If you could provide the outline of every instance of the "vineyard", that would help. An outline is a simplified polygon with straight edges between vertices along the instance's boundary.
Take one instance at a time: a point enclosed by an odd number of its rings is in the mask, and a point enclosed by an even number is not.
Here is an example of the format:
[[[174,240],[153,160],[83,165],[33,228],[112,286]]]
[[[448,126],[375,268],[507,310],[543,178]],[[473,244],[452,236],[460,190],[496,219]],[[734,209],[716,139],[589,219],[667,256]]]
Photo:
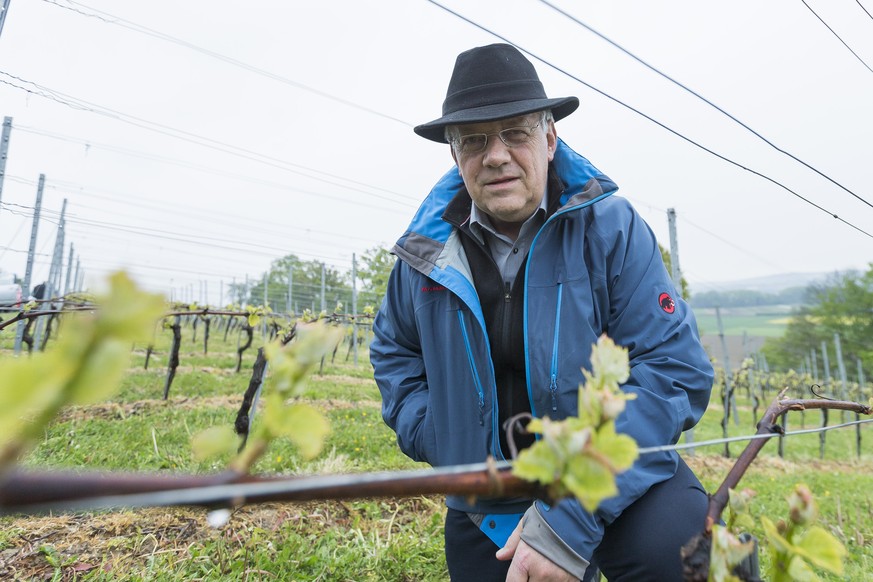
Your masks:
[[[258,503],[236,508],[228,515],[195,507],[151,508],[0,516],[0,578],[28,580],[446,580],[442,538],[443,504],[439,495],[396,495],[354,500]],[[169,324],[156,330],[152,342],[134,344],[130,366],[123,373],[119,392],[99,403],[63,408],[19,463],[25,469],[143,472],[151,474],[215,474],[225,470],[231,455],[202,461],[192,453],[192,438],[206,428],[234,426],[244,405],[265,336],[281,336],[281,330],[264,325],[246,325],[246,318],[212,314],[208,341],[203,317],[176,314],[165,319]],[[865,580],[873,567],[873,429],[866,423],[820,433],[796,434],[770,440],[742,479],[741,487],[755,490],[751,513],[778,519],[788,514],[786,498],[798,482],[808,485],[820,507],[819,523],[849,550],[843,577],[819,571],[823,580]],[[308,461],[288,440],[275,440],[250,470],[254,476],[345,474],[426,468],[402,456],[380,416],[380,398],[367,357],[367,327],[336,319],[345,332],[342,341],[316,367],[298,398],[326,415],[331,429],[321,454]],[[802,377],[751,378],[742,371],[732,378],[735,401],[726,400],[735,413],[724,423],[725,392],[716,387],[706,416],[693,433],[694,442],[755,434],[756,420],[781,388],[789,385],[791,398],[814,398]],[[715,492],[746,443],[719,443],[681,452],[709,490]],[[841,411],[789,412],[785,422],[788,433],[855,420],[857,414]],[[0,329],[0,358],[13,358],[12,332]],[[865,403],[870,397],[869,387],[852,386],[850,399]],[[256,399],[249,413],[253,427],[262,421]],[[750,531],[761,540],[766,533],[756,524]],[[768,554],[761,550],[762,571],[766,569]]]

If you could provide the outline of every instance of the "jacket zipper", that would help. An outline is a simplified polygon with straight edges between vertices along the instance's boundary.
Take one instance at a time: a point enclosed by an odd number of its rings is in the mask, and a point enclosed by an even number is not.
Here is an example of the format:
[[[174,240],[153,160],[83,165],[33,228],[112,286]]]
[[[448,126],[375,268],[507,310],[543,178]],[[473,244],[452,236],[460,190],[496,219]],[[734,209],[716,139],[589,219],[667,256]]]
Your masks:
[[[501,320],[501,334],[499,348],[504,357],[508,354],[511,354],[511,319],[510,306],[512,298],[511,288],[508,282],[504,281],[504,303],[502,307],[500,316]]]
[[[557,287],[557,297],[556,314],[555,319],[552,358],[550,372],[550,384],[549,388],[551,397],[551,407],[553,412],[557,412],[557,382],[558,366],[560,319],[562,301],[563,283],[559,283]]]
[[[473,355],[470,342],[464,322],[462,311],[457,311],[458,317],[464,343],[472,373],[474,384],[478,395],[479,417],[479,422],[480,426],[484,426],[484,390],[481,383]]]
[[[526,263],[526,269],[524,279],[525,297],[524,295],[523,317],[525,364],[527,371],[528,397],[531,407],[532,416],[538,417],[533,395],[530,374],[530,354],[528,342],[528,302],[529,298],[528,289],[528,279],[530,272],[530,265],[538,241],[543,232],[562,215],[587,207],[613,194],[613,189],[594,198],[568,208],[560,209],[550,216],[540,228],[531,242]],[[559,308],[556,317],[556,324],[552,368],[550,375],[550,384],[553,406],[556,407],[557,389],[557,348],[558,326],[560,314],[560,283],[559,285]],[[537,434],[537,439],[541,438]]]

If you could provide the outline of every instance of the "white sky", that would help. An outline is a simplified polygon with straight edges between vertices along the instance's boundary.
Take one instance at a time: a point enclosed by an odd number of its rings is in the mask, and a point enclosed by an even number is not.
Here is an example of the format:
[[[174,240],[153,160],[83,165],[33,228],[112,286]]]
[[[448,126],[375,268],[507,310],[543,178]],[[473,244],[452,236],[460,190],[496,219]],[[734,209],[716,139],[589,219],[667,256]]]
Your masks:
[[[46,279],[61,203],[67,198],[67,253],[71,241],[90,283],[123,266],[150,290],[192,293],[197,301],[204,281],[214,303],[221,283],[259,277],[273,260],[290,252],[348,271],[354,253],[390,244],[401,235],[421,199],[451,164],[448,148],[415,136],[411,126],[437,118],[457,53],[498,39],[425,0],[302,2],[296,1],[152,0],[148,2],[12,0],[0,39],[0,115],[14,118],[0,212],[0,269],[24,275],[38,175],[47,176],[33,283]],[[681,267],[695,291],[717,282],[782,273],[866,269],[873,258],[873,112],[873,17],[873,0],[806,0],[864,62],[855,57],[801,1],[669,2],[614,0],[555,2],[574,16],[726,110],[772,142],[847,187],[865,203],[771,147],[711,107],[676,87],[559,13],[535,0],[444,1],[445,5],[709,149],[777,181],[864,231],[843,224],[774,184],[715,157],[573,79],[534,60],[549,96],[578,95],[581,108],[557,125],[559,135],[614,180],[651,225],[662,244],[669,246],[666,209],[676,208]],[[74,108],[39,94],[55,91],[89,104]]]

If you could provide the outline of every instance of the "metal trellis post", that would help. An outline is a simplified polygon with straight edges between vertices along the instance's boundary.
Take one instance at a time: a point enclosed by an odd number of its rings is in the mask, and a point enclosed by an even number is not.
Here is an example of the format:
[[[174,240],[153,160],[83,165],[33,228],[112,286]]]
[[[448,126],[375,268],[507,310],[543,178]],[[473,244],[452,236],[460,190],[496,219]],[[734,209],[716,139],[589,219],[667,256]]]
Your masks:
[[[6,161],[8,157],[8,147],[12,125],[12,117],[7,117],[4,118],[2,133],[2,137],[0,137],[0,203],[2,203],[2,195],[5,173]],[[0,15],[0,29],[2,29],[2,20],[5,15],[5,9]]]
[[[40,174],[38,183],[37,196],[35,204],[29,249],[24,281],[24,293],[30,295],[31,282],[34,260],[38,229],[45,178],[45,174]],[[17,325],[14,346],[14,352],[17,356],[20,352],[25,325],[25,321],[19,321]]]

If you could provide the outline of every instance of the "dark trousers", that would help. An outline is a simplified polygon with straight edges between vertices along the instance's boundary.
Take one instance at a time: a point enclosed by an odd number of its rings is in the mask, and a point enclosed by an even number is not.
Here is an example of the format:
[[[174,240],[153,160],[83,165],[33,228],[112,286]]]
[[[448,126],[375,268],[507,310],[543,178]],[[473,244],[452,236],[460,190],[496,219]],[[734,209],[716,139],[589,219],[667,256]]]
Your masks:
[[[609,582],[666,582],[682,580],[679,549],[691,538],[703,530],[708,504],[708,496],[697,478],[680,458],[679,468],[672,478],[654,486],[643,496],[625,510],[606,530],[602,542],[594,554],[591,564],[600,569]],[[445,527],[445,549],[449,572],[453,582],[504,582],[510,563],[498,561],[494,555],[498,548],[469,518],[466,513],[448,509]],[[589,565],[585,581],[593,574],[594,568]]]

